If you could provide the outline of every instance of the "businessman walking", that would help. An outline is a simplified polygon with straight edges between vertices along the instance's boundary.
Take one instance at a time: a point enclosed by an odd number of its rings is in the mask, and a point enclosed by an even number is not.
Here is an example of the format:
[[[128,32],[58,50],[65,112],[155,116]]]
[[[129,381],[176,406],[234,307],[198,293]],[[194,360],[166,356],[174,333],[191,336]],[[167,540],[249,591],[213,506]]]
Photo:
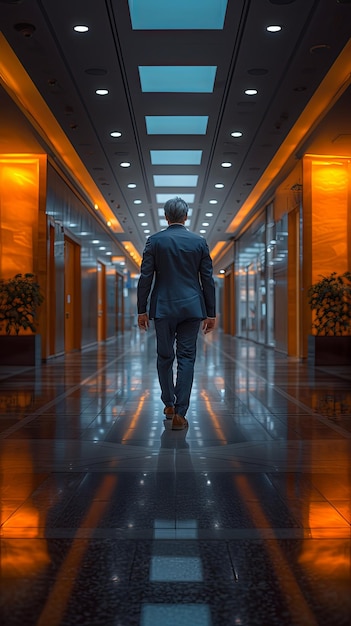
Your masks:
[[[157,344],[157,369],[166,419],[172,420],[172,430],[181,430],[188,428],[188,422],[185,416],[188,410],[193,380],[197,338],[201,323],[204,333],[210,333],[215,327],[215,290],[212,263],[207,244],[204,238],[187,230],[184,225],[188,215],[188,206],[182,198],[176,197],[167,201],[164,207],[168,228],[149,237],[144,250],[137,290],[138,322],[139,329],[148,330],[149,319],[154,319]],[[173,375],[173,364],[175,357],[177,362],[176,380]],[[149,314],[146,309],[151,291]]]

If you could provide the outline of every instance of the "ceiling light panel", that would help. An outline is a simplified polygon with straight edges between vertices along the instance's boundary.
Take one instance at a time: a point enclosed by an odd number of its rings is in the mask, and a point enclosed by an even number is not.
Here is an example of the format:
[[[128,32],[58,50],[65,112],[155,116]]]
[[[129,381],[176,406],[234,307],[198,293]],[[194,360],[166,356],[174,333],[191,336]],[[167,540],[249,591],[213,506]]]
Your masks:
[[[200,165],[202,156],[202,150],[150,150],[151,164],[153,165]]]
[[[217,67],[215,66],[139,66],[139,73],[142,92],[163,92],[174,93],[178,92],[199,93],[212,93],[213,91]]]
[[[168,201],[166,200],[168,200],[175,196],[171,194],[157,193],[159,194],[156,194],[157,203],[164,204]],[[195,198],[195,194],[182,194],[181,196],[183,200],[187,203],[193,203]]]
[[[154,175],[153,178],[155,187],[196,187],[198,182],[198,175]]]
[[[131,20],[132,28],[136,30],[156,30],[163,29],[168,30],[203,29],[218,30],[223,28],[227,5],[227,0],[187,0],[161,0],[128,0]]]
[[[145,116],[147,133],[150,135],[158,134],[177,135],[205,135],[207,130],[208,116]]]

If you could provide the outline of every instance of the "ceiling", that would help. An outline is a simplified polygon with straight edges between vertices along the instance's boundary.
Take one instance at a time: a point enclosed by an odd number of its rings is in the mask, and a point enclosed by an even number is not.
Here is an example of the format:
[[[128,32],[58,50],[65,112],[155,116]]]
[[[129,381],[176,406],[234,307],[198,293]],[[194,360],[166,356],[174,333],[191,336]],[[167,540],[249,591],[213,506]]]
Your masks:
[[[120,243],[129,240],[141,255],[147,236],[163,227],[162,210],[165,199],[177,195],[189,198],[191,214],[188,228],[206,237],[211,251],[224,247],[238,234],[257,207],[271,192],[274,176],[266,184],[263,175],[351,36],[351,0],[94,0],[0,0],[0,24],[3,35],[17,56],[94,182],[117,225],[112,234]],[[345,137],[350,133],[349,106],[342,106],[343,113],[332,126],[332,133]],[[297,158],[295,149],[286,152],[286,164]],[[75,32],[76,25],[89,27],[86,32]],[[281,26],[277,32],[267,32],[267,26]],[[175,115],[184,126],[178,134]],[[163,124],[162,134],[155,125],[158,120]],[[248,89],[257,90],[253,96],[244,92]],[[101,89],[108,91],[104,96],[96,94]],[[249,203],[255,193],[258,201]]]

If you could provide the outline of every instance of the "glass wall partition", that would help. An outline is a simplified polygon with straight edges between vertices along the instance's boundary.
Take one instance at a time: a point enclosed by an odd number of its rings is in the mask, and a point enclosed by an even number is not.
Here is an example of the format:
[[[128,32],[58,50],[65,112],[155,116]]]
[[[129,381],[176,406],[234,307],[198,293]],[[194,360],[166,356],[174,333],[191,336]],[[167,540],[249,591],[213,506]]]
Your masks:
[[[236,248],[237,286],[237,300],[238,304],[237,321],[238,335],[260,343],[266,343],[266,333],[267,307],[266,296],[267,292],[266,281],[266,215],[264,211],[255,221],[242,237],[238,240]]]

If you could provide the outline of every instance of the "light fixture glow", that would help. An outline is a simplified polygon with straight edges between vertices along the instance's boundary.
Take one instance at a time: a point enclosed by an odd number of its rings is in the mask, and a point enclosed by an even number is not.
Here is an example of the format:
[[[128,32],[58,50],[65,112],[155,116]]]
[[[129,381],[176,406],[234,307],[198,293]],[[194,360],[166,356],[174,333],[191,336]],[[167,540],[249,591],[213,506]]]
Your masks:
[[[231,136],[235,138],[241,137],[243,134],[242,132],[238,131],[233,131],[232,133],[231,131]]]
[[[212,217],[213,215],[213,213],[212,212],[209,212],[205,213],[205,216],[208,217]]]
[[[113,137],[116,138],[121,137],[122,133],[119,131],[113,131],[109,134]]]
[[[110,92],[106,89],[98,89],[94,92],[98,95],[103,96],[108,94]]]
[[[245,92],[246,95],[252,96],[257,94],[259,92],[255,89],[246,89]]]
[[[222,162],[221,165],[222,167],[227,168],[231,167],[232,165],[232,163],[228,162]]]
[[[132,189],[136,188],[137,185],[134,183],[129,183],[128,186],[128,188]]]
[[[278,25],[270,25],[265,29],[269,32],[274,33],[278,32],[282,30],[282,27]]]
[[[215,188],[220,189],[224,188],[224,184],[222,183],[218,183],[214,185]]]
[[[206,232],[206,230],[205,229],[202,229],[199,231],[201,234],[205,234]]]
[[[145,215],[145,212],[140,212],[136,215],[138,215],[138,217],[145,217],[146,213]]]
[[[141,226],[144,227],[148,226],[148,222],[143,222],[142,221]]]
[[[203,221],[202,226],[207,227],[209,226],[209,223],[208,222],[204,222]]]
[[[130,167],[131,163],[129,162],[121,162],[120,165],[121,167],[126,168]]]
[[[137,199],[133,201],[135,205],[136,204],[140,204],[143,202],[139,199]]]
[[[208,203],[212,204],[216,204],[219,202],[215,199],[212,199],[208,201],[210,202]]]
[[[79,33],[84,33],[88,31],[90,29],[85,25],[77,25],[73,27],[73,30]]]

